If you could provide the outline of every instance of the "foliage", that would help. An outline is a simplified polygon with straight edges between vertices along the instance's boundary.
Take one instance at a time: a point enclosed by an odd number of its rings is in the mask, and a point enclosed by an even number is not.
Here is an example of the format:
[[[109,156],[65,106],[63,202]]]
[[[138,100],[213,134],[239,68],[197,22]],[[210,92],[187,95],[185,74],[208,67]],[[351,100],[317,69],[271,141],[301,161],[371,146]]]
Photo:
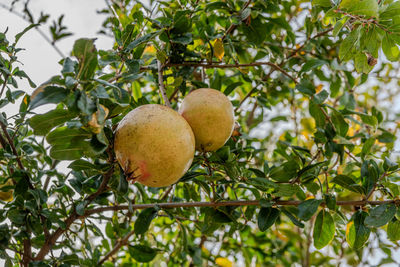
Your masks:
[[[292,0],[204,1],[186,0],[150,1],[150,7],[133,0],[113,0],[103,12],[108,16],[99,32],[115,39],[115,45],[108,50],[98,50],[93,39],[80,39],[75,42],[70,56],[61,59],[62,71],[41,85],[34,97],[19,89],[16,78],[27,79],[31,87],[37,87],[20,68],[17,59],[18,41],[26,31],[16,36],[13,44],[8,41],[5,33],[0,33],[0,107],[4,110],[11,105],[19,104],[19,113],[14,115],[2,112],[0,117],[1,167],[0,185],[12,180],[12,185],[0,187],[1,192],[13,191],[13,201],[0,203],[0,256],[7,266],[22,264],[26,266],[92,266],[100,264],[107,266],[136,266],[142,263],[192,266],[206,264],[226,266],[230,263],[291,266],[295,262],[304,266],[317,265],[328,266],[341,262],[353,265],[368,262],[362,255],[373,249],[371,238],[378,240],[380,250],[387,255],[381,264],[396,261],[390,256],[400,238],[398,155],[395,146],[399,117],[393,109],[400,84],[396,75],[400,53],[400,1],[382,0],[324,0],[302,1]],[[159,90],[164,88],[173,108],[177,109],[184,96],[193,89],[207,87],[222,91],[232,100],[239,126],[225,146],[214,153],[197,153],[190,169],[176,184],[166,188],[151,188],[128,183],[113,154],[113,136],[116,125],[133,108],[149,103],[165,103]],[[60,16],[51,29],[54,41],[69,36]],[[43,22],[39,18],[28,30]],[[44,104],[48,112],[37,112]],[[159,73],[164,86],[158,83]],[[57,167],[67,163],[68,168]]]

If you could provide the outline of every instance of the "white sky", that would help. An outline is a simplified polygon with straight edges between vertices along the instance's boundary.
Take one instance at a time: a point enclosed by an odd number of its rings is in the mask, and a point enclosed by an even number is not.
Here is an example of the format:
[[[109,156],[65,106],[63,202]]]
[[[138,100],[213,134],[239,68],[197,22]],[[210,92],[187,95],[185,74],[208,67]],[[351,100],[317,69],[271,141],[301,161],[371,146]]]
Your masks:
[[[51,15],[50,23],[53,19],[57,19],[61,14],[65,14],[64,23],[74,35],[66,38],[57,43],[57,45],[65,55],[69,55],[75,40],[83,37],[90,38],[98,38],[96,42],[97,47],[103,49],[111,49],[113,42],[112,38],[97,34],[105,17],[96,13],[96,10],[101,10],[106,6],[104,0],[32,0],[30,5],[33,14],[40,14],[40,10]],[[34,82],[38,85],[46,81],[52,76],[60,73],[61,67],[58,62],[61,58],[56,52],[53,47],[44,40],[37,31],[32,29],[22,37],[18,46],[27,50],[19,53],[18,59],[25,65],[22,68]],[[12,41],[15,34],[23,30],[28,24],[20,18],[4,9],[0,8],[0,31],[3,32],[8,27],[7,39]],[[48,25],[40,27],[44,32],[50,36]],[[0,0],[0,3],[10,6],[11,0]],[[23,90],[31,91],[27,85]]]

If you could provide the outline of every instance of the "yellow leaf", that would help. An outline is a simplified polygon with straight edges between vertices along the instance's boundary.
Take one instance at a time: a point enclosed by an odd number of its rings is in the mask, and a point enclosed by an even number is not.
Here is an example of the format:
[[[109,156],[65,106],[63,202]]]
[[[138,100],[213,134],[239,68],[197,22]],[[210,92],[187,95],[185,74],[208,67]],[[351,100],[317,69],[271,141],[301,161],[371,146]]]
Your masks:
[[[217,39],[214,41],[213,48],[215,57],[219,59],[220,61],[223,58],[224,54],[224,48],[223,43],[221,39]]]
[[[0,192],[0,200],[7,202],[9,202],[13,200],[13,190],[10,190],[5,192],[1,191]],[[0,185],[0,188],[6,186],[14,185],[13,184],[11,179],[10,179],[4,184]]]
[[[307,199],[304,200],[315,199],[315,197],[311,195],[305,198]]]
[[[351,239],[352,239],[355,238],[351,236],[352,232],[351,234],[352,227],[354,224],[354,222],[352,221],[348,223],[346,227],[346,239],[348,243]]]
[[[300,122],[305,132],[309,134],[313,133],[315,130],[315,120],[312,118],[302,118]]]
[[[152,53],[156,52],[156,50],[154,46],[152,45],[148,46],[147,46],[144,51],[144,53]]]
[[[316,91],[317,93],[320,92],[323,87],[323,85],[321,84],[316,87]]]
[[[339,175],[343,173],[343,168],[340,164],[340,166],[338,166],[337,171],[338,176]]]
[[[88,123],[89,128],[92,132],[96,134],[100,133],[103,127],[103,125],[100,125],[98,121],[98,117],[102,117],[100,116],[103,115],[105,120],[109,113],[109,109],[100,104],[100,106],[103,110],[104,114],[101,114],[99,109],[94,113],[92,115],[91,119]]]
[[[199,46],[204,44],[204,42],[200,39],[196,39],[193,41],[193,45],[189,45],[186,47],[190,50],[194,50]]]
[[[217,257],[219,258],[216,258],[215,262],[218,266],[225,267],[233,267],[233,264],[229,259],[221,257]]]

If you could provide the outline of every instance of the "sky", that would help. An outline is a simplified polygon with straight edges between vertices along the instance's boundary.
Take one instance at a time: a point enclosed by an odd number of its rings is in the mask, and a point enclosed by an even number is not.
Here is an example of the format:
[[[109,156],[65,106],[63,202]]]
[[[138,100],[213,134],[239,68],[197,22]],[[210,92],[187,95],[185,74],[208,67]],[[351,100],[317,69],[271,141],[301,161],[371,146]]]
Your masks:
[[[113,43],[112,39],[103,35],[98,35],[97,33],[104,19],[104,15],[96,14],[96,10],[100,10],[106,7],[105,1],[101,0],[32,0],[30,6],[33,14],[38,14],[42,11],[52,15],[46,26],[41,26],[41,28],[49,37],[50,35],[48,24],[60,16],[65,13],[64,24],[68,26],[68,30],[75,34],[60,41],[57,45],[65,55],[69,55],[75,40],[83,37],[88,38],[97,38],[96,43],[97,48],[104,49],[110,49]],[[19,61],[23,63],[21,67],[28,75],[38,85],[46,81],[52,76],[60,73],[61,67],[58,62],[61,58],[54,48],[44,40],[44,38],[35,30],[31,30],[23,36],[18,45],[18,46],[27,49],[19,54]],[[0,31],[3,32],[8,27],[7,37],[9,41],[13,41],[15,35],[29,25],[29,24],[17,16],[0,7]],[[20,83],[25,87],[20,89],[30,92],[34,90],[25,83]],[[0,0],[0,4],[10,5],[11,0]]]

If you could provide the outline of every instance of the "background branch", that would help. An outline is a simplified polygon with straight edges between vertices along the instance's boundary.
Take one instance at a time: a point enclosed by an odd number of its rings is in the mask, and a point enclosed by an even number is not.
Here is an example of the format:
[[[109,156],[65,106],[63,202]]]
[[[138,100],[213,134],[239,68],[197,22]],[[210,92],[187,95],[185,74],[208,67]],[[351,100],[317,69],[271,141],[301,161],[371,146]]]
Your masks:
[[[60,57],[65,58],[65,56],[59,48],[54,43],[40,28],[36,27],[35,28],[35,29],[45,40],[48,43],[53,47],[60,56]],[[0,7],[17,16],[24,20],[25,22],[30,23],[32,22],[28,20],[27,20],[25,16],[22,14],[16,11],[12,8],[2,3],[0,3]]]

